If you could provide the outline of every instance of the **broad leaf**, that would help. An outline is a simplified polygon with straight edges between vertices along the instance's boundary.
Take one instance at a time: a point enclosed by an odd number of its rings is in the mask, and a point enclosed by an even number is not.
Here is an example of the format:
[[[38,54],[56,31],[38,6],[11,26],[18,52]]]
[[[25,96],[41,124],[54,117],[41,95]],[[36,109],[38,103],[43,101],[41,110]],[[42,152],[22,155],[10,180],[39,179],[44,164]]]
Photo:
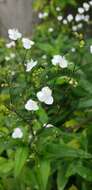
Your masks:
[[[16,178],[20,173],[23,167],[26,162],[28,155],[28,149],[25,147],[19,147],[16,152],[15,155],[15,161],[14,174]]]

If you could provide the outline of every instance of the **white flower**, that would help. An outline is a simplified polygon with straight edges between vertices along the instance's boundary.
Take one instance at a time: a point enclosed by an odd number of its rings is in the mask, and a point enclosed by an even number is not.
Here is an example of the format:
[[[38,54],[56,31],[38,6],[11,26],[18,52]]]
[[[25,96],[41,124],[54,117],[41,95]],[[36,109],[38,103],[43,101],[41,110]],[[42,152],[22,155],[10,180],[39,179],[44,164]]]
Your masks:
[[[84,12],[84,8],[80,7],[78,9],[78,13],[83,14]]]
[[[64,18],[60,15],[60,16],[57,17],[57,20],[60,21]]]
[[[81,16],[81,20],[84,20],[85,19],[85,15],[82,14]]]
[[[15,58],[15,54],[14,53],[10,53],[10,56],[6,56],[5,59],[7,61],[11,60],[11,59]]]
[[[58,65],[62,68],[66,68],[68,66],[68,62],[64,56],[56,55],[55,55],[52,60],[52,64],[54,65]]]
[[[50,33],[54,31],[54,29],[53,28],[49,28],[48,31],[49,33],[50,31]]]
[[[47,12],[41,13],[41,11],[38,15],[39,18],[42,19],[47,17],[48,15],[48,13]]]
[[[83,5],[84,10],[87,11],[90,9],[90,5],[86,2],[84,2]]]
[[[46,12],[44,12],[43,15],[44,18],[48,16],[48,13]]]
[[[74,48],[72,48],[71,51],[74,52],[77,50]]]
[[[38,15],[38,18],[42,19],[43,17],[43,13],[40,12]]]
[[[15,45],[15,41],[13,41],[11,42],[6,44],[7,49],[8,48],[15,47],[16,43]]]
[[[77,30],[77,26],[75,24],[73,27],[72,25],[72,29],[75,33]]]
[[[62,57],[59,55],[54,55],[52,60],[51,60],[53,65],[56,65],[54,66],[58,65],[60,65],[58,64],[62,61]]]
[[[13,77],[15,75],[15,71],[12,71],[11,74]]]
[[[47,55],[43,55],[42,57],[43,59],[47,59]]]
[[[22,36],[22,34],[17,30],[19,29],[10,29],[9,28],[8,33],[10,39],[15,41],[21,38]]]
[[[26,72],[28,72],[32,70],[32,68],[33,68],[37,65],[37,61],[34,61],[32,58],[31,61],[27,62],[26,67]]]
[[[89,15],[85,15],[84,17],[84,21],[87,22],[89,21],[90,17]]]
[[[10,56],[11,59],[15,58],[16,54],[15,56],[15,53],[11,53]]]
[[[53,104],[53,100],[54,102],[52,95],[52,90],[47,86],[45,87],[43,87],[42,90],[37,93],[37,97],[39,101],[43,102],[48,105],[49,105]]]
[[[6,56],[5,59],[7,61],[9,61],[11,58],[8,56]]]
[[[37,102],[31,99],[29,99],[25,105],[25,109],[29,111],[35,111],[39,109]]]
[[[68,23],[66,19],[64,19],[63,22],[63,24],[67,25],[67,23]]]
[[[51,124],[44,124],[43,127],[48,128],[52,128],[55,127]]]
[[[57,12],[61,11],[61,8],[60,7],[56,7],[56,11],[59,11]]]
[[[34,44],[34,42],[27,38],[23,38],[22,40],[23,46],[25,49],[30,49]]]
[[[84,16],[84,15],[77,14],[75,17],[75,21],[78,22],[82,20],[83,20]]]
[[[92,44],[90,47],[90,52],[92,55]]]
[[[88,2],[90,3],[88,4],[92,5],[92,0]]]
[[[81,17],[78,13],[75,17],[75,21],[77,22],[81,20]]]
[[[64,56],[63,55],[61,62],[59,64],[60,67],[63,68],[67,68],[68,64],[68,62]]]
[[[12,138],[17,139],[15,138],[19,138],[19,139],[23,137],[23,133],[21,129],[19,128],[15,128],[13,133],[12,134]]]
[[[82,22],[81,24],[80,22],[77,26],[78,29],[81,29],[83,26]]]
[[[73,15],[71,14],[70,13],[67,17],[68,22],[71,22],[73,19]]]

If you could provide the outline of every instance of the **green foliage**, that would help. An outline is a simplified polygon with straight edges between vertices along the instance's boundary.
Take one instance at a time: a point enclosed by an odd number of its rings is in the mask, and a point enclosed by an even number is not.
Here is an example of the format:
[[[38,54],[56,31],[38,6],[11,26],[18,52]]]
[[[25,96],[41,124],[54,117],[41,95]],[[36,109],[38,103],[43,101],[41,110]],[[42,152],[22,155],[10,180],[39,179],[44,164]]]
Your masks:
[[[29,50],[24,49],[21,39],[16,41],[16,46],[11,48],[6,48],[6,41],[2,39],[0,41],[0,190],[81,190],[92,190],[92,147],[91,143],[92,135],[92,62],[91,64],[92,56],[90,52],[90,45],[92,45],[92,40],[90,37],[90,22],[85,24],[83,20],[82,23],[84,27],[75,32],[71,28],[75,25],[75,21],[66,25],[59,21],[57,21],[57,17],[61,15],[66,18],[67,14],[72,13],[76,14],[77,9],[81,3],[74,0],[42,0],[34,0],[34,9],[40,13],[48,12],[48,16],[40,21],[37,26],[33,36],[33,39],[35,43],[33,47]],[[52,94],[54,101],[52,105],[49,105],[37,99],[37,94],[42,88],[47,86],[52,90]],[[58,65],[54,66],[52,63],[52,59],[54,55],[58,55],[65,56],[66,60],[68,60],[68,68],[62,68]],[[37,111],[29,111],[25,109],[25,104],[30,98],[35,101],[36,101],[39,108]],[[26,72],[26,64],[32,59],[37,60],[37,64],[30,72]],[[21,130],[23,136],[15,139],[13,135],[16,128]],[[60,7],[60,12],[56,11],[56,7]],[[49,32],[49,28],[53,28],[53,32]],[[83,2],[82,0],[81,7]]]
[[[28,152],[27,148],[23,147],[19,147],[19,149],[18,147],[15,155],[15,160],[14,169],[14,173],[15,177],[16,177],[20,174],[21,170],[23,167],[27,159],[28,153]]]

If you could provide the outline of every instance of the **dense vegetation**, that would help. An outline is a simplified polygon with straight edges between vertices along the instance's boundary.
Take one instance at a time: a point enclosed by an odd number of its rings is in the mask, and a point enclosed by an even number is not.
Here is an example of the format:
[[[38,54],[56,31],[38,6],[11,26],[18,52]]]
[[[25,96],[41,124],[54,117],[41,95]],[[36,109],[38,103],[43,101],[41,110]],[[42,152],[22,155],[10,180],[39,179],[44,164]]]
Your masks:
[[[0,190],[91,190],[92,188],[92,134],[92,48],[91,23],[92,1],[83,2],[85,1],[65,0],[35,0],[33,5],[34,9],[38,15],[39,20],[31,40],[22,36],[22,35],[18,30],[12,29],[8,30],[9,42],[3,39],[0,40]]]

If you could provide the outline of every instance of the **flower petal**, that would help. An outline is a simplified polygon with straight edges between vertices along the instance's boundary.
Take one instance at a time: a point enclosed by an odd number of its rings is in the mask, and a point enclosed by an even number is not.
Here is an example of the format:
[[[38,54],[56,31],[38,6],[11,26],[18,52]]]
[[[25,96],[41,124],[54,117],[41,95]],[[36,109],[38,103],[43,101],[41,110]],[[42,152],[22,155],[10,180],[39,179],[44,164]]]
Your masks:
[[[45,102],[48,106],[49,105],[53,104],[54,100],[52,96],[49,96],[51,97],[47,97],[49,98],[45,100]]]
[[[45,98],[42,92],[43,91],[41,91],[37,93],[37,97],[39,101],[44,102],[45,100]]]

